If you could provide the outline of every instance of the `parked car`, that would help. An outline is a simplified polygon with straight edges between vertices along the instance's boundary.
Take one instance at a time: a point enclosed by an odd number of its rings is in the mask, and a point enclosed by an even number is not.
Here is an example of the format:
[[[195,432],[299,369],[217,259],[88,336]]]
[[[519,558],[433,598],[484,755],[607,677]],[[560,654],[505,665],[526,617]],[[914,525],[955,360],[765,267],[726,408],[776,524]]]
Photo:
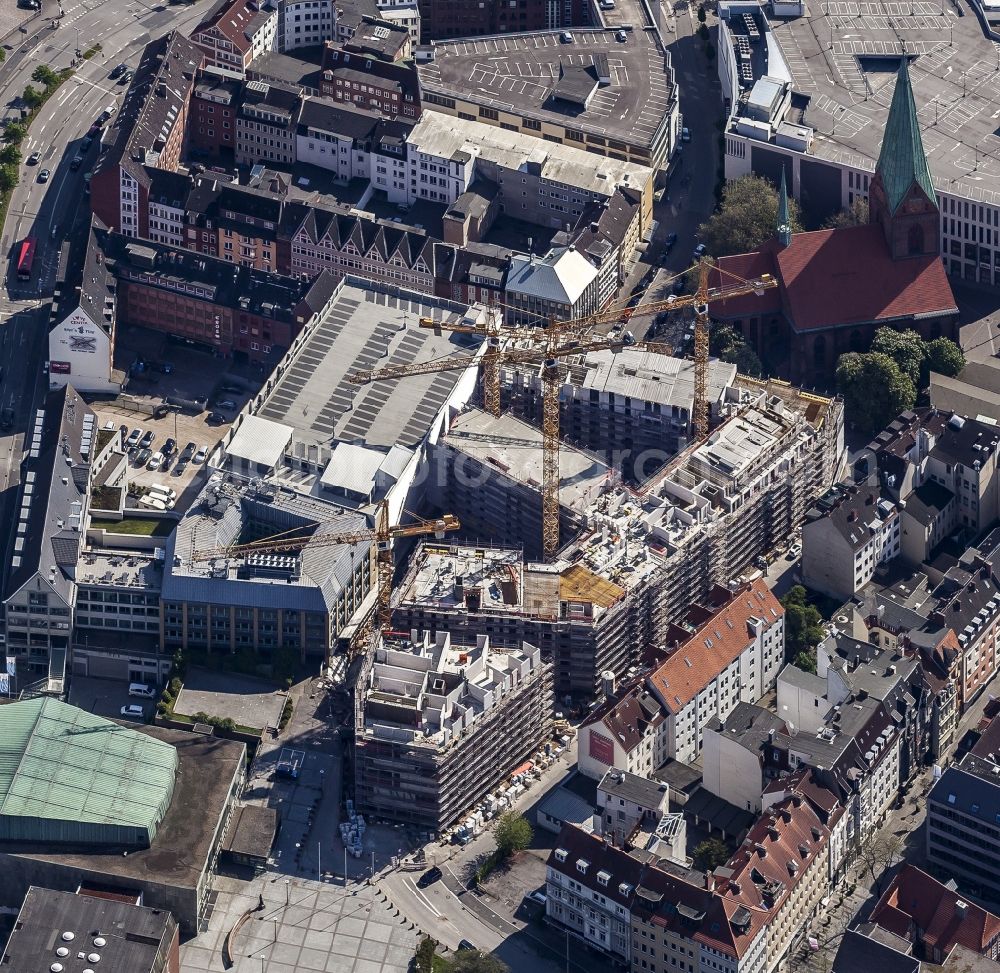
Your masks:
[[[477,950],[477,947],[467,939],[461,939],[458,944],[457,951],[473,951]]]
[[[198,448],[191,461],[198,464],[205,462],[207,455],[207,447],[203,445]]]
[[[158,451],[149,458],[146,464],[146,468],[149,470],[156,470],[161,469],[163,463],[166,458],[162,452]]]
[[[71,171],[77,171],[82,165],[84,160],[82,155],[78,153],[78,154],[74,156],[70,163],[69,167]]]
[[[222,399],[215,402],[216,407],[229,410],[233,410],[237,408],[236,403],[230,399]]]
[[[81,152],[85,153],[89,151],[93,144],[93,138],[89,135],[83,139],[81,143]]]
[[[226,417],[222,414],[217,412],[210,412],[206,419],[207,424],[212,425],[217,425],[222,424],[228,421]]]
[[[153,452],[147,447],[140,447],[137,452],[134,459],[135,464],[138,468],[144,466]]]
[[[122,75],[118,82],[118,84],[123,86],[128,85],[131,81],[133,77],[133,73],[130,71],[126,71],[126,73]]]
[[[140,705],[134,704],[130,704],[121,707],[120,713],[123,718],[134,720],[144,720],[145,716],[144,708]]]
[[[150,430],[145,433],[141,438],[139,442],[140,447],[147,448],[151,446],[155,438],[154,432]]]
[[[43,184],[48,182],[50,175],[50,170],[42,168],[38,175],[38,182]]]
[[[165,440],[162,451],[166,456],[172,454],[176,448],[176,441],[172,438],[169,437]]]
[[[573,34],[567,31],[562,31],[559,36],[560,42],[566,44],[570,44],[574,42]]]
[[[224,384],[219,387],[218,391],[227,393],[240,394],[244,391],[243,387],[236,384],[230,383],[228,384]]]
[[[545,906],[547,902],[547,897],[544,891],[538,889],[530,892],[528,898],[540,905]]]
[[[796,542],[787,550],[786,558],[791,561],[796,560],[801,554],[802,550],[801,543]]]
[[[627,38],[625,31],[619,30],[615,32],[615,37],[616,41],[621,42],[626,42]]]
[[[699,243],[694,249],[692,256],[693,256],[693,259],[698,260],[706,253],[707,247],[705,243]]]
[[[28,165],[36,165],[40,161],[41,157],[41,151],[36,150],[28,157],[27,162]]]
[[[178,461],[179,463],[188,462],[194,454],[196,449],[196,444],[193,442],[188,442],[181,452]]]
[[[443,873],[440,867],[435,866],[427,870],[418,880],[416,885],[420,888],[426,888],[443,877]]]
[[[139,445],[142,435],[142,430],[138,428],[134,428],[125,441],[125,447],[130,448]]]
[[[677,232],[670,232],[666,238],[665,243],[665,252],[669,254],[676,243],[678,238]]]
[[[681,141],[684,143],[689,143],[691,140],[691,135],[689,129],[683,126],[681,134]]]

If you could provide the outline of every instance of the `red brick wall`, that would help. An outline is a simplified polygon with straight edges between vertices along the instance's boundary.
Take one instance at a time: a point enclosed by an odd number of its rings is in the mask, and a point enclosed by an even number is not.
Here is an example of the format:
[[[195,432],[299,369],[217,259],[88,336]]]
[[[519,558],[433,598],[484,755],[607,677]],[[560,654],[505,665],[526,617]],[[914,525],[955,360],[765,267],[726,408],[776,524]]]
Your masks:
[[[205,100],[194,95],[191,100],[191,108],[187,126],[188,132],[189,148],[205,152],[212,158],[221,158],[224,153],[228,159],[235,147],[235,114],[232,107]]]

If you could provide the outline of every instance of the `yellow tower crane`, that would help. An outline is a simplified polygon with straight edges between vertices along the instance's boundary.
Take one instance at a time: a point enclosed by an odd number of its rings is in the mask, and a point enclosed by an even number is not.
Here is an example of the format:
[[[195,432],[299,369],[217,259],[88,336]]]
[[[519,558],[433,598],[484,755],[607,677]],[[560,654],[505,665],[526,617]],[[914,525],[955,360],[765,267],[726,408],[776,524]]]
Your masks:
[[[591,338],[586,333],[603,324],[627,320],[637,314],[649,314],[691,306],[696,307],[694,428],[697,439],[708,432],[707,381],[708,345],[708,301],[761,293],[778,285],[769,274],[750,282],[731,275],[737,282],[733,287],[709,288],[708,277],[711,263],[704,259],[699,266],[699,286],[695,295],[679,296],[629,309],[613,309],[583,318],[549,322],[548,327],[504,326],[498,314],[490,313],[482,323],[444,323],[421,317],[420,326],[440,334],[445,331],[482,337],[486,341],[482,355],[451,356],[434,360],[353,373],[346,378],[352,385],[452,370],[461,370],[478,364],[481,368],[484,409],[496,417],[500,416],[500,365],[540,363],[543,389],[542,442],[543,469],[542,482],[542,548],[545,561],[553,560],[559,548],[559,462],[560,428],[559,401],[560,386],[559,359],[604,349],[618,350],[634,342],[627,336]],[[656,344],[641,344],[643,350],[663,350]]]
[[[377,549],[377,602],[375,621],[378,633],[389,627],[394,566],[391,547],[392,540],[398,538],[433,535],[440,540],[448,532],[460,529],[459,519],[449,513],[431,521],[419,520],[411,524],[389,525],[388,501],[383,500],[378,504],[374,528],[340,533],[315,533],[307,535],[290,531],[242,544],[195,550],[191,556],[193,561],[204,561],[231,557],[299,551],[308,546],[312,548],[361,543],[375,541]],[[366,627],[356,635],[354,645],[361,644],[370,629]]]

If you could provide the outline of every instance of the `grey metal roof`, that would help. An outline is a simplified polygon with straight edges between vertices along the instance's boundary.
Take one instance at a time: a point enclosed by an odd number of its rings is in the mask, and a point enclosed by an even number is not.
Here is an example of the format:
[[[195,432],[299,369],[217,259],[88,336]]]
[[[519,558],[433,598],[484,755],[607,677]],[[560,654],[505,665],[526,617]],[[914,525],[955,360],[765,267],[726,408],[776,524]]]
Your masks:
[[[921,965],[918,959],[904,954],[887,945],[853,930],[848,930],[843,936],[832,969],[832,973],[866,973],[877,970],[881,973],[920,973]]]
[[[226,447],[226,454],[259,466],[272,470],[280,461],[283,454],[291,439],[294,430],[290,426],[252,415],[246,415]]]
[[[341,441],[358,442],[387,448],[396,444],[413,446],[419,443],[433,426],[463,372],[455,370],[358,386],[346,381],[348,374],[387,365],[403,365],[475,353],[479,340],[445,334],[440,337],[418,325],[422,316],[450,322],[462,322],[468,310],[465,305],[404,291],[393,294],[369,282],[346,278],[341,284],[332,304],[295,351],[283,361],[281,375],[255,414],[293,427],[296,441],[325,445]]]
[[[647,808],[657,808],[668,794],[670,788],[666,784],[619,770],[612,770],[607,772],[599,784],[599,790]]]
[[[928,795],[928,801],[981,821],[995,829],[1000,822],[1000,775],[993,775],[994,761],[968,754],[960,764],[948,767]]]
[[[580,297],[597,276],[597,270],[578,250],[570,248],[549,255],[544,258],[539,258],[517,255],[512,260],[507,282],[507,293],[532,297],[541,300],[571,305]]]
[[[538,807],[538,814],[544,814],[564,824],[571,824],[592,829],[595,810],[593,806],[581,797],[563,787],[558,787],[551,792]]]

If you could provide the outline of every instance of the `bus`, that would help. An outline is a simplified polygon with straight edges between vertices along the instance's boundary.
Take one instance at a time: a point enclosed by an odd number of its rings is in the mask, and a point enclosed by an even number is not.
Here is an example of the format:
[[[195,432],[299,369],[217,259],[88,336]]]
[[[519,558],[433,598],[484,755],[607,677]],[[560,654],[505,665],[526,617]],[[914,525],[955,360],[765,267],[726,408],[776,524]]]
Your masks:
[[[28,237],[21,243],[18,256],[17,271],[18,278],[23,281],[30,280],[32,274],[33,264],[36,247],[36,238]]]

